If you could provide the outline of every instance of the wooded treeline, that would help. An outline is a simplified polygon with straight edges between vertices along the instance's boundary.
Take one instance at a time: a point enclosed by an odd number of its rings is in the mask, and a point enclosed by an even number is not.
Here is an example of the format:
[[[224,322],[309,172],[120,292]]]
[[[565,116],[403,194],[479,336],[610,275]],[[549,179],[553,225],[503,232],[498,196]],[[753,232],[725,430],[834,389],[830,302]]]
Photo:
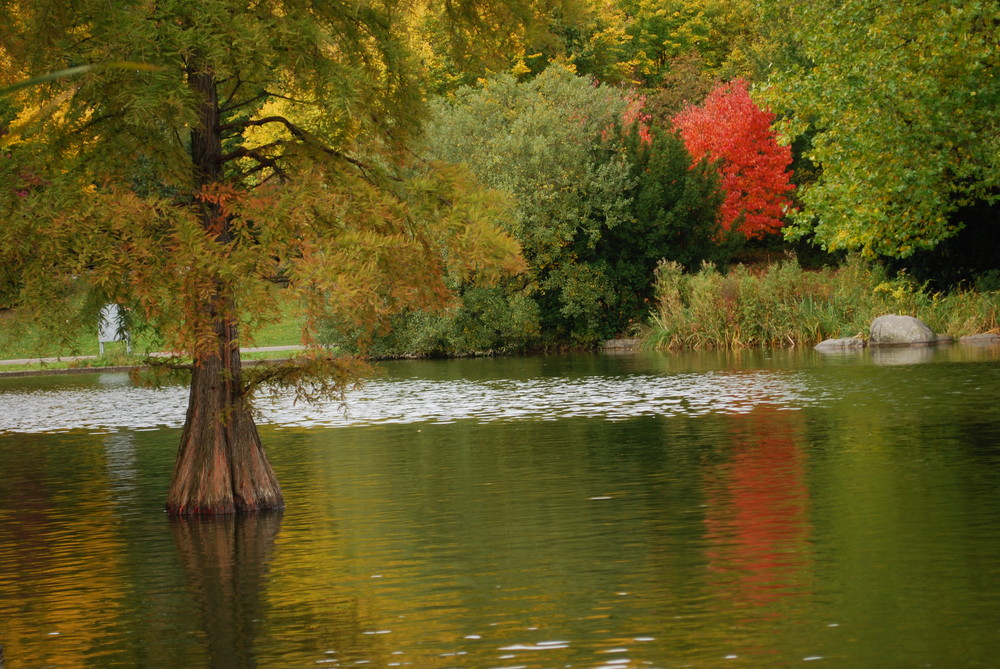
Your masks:
[[[998,154],[996,69],[1000,40],[1000,15],[994,4],[973,2],[883,4],[867,0],[835,2],[689,0],[668,2],[620,1],[583,3],[547,12],[538,29],[521,37],[490,74],[462,73],[426,39],[431,111],[424,156],[465,164],[483,182],[514,196],[514,213],[503,225],[521,244],[529,272],[498,286],[460,285],[461,305],[445,314],[411,313],[395,316],[393,332],[375,341],[378,354],[445,354],[587,345],[645,324],[652,297],[652,271],[659,259],[678,262],[692,272],[708,261],[722,267],[754,250],[794,253],[807,267],[834,264],[857,252],[893,273],[904,272],[933,291],[1000,287],[1000,244],[996,243]]]
[[[859,251],[943,288],[997,284],[997,104],[998,11],[992,3],[842,2],[683,0],[569,0],[562,2],[384,2],[337,10],[345,27],[325,37],[312,34],[322,13],[311,2],[276,2],[263,12],[218,1],[196,9],[183,2],[125,5],[128,20],[93,3],[53,20],[45,4],[6,2],[3,54],[8,85],[40,71],[87,63],[93,71],[4,96],[0,113],[12,183],[6,195],[23,199],[49,177],[12,159],[36,139],[76,123],[77,140],[89,132],[115,147],[122,124],[158,126],[141,151],[87,156],[105,166],[129,164],[131,193],[175,192],[163,168],[173,160],[159,136],[172,131],[176,148],[198,139],[183,114],[197,90],[170,91],[164,73],[105,66],[113,59],[170,69],[169,57],[158,48],[169,32],[198,36],[177,48],[185,57],[237,61],[260,43],[271,49],[335,49],[334,57],[305,57],[263,68],[250,57],[223,78],[219,147],[204,172],[233,167],[219,182],[236,189],[217,197],[236,203],[281,181],[285,200],[294,200],[288,145],[322,146],[348,167],[347,199],[374,173],[403,170],[471,188],[488,186],[509,199],[499,227],[519,245],[528,271],[499,282],[440,275],[455,299],[446,313],[400,302],[397,309],[331,309],[315,321],[321,340],[372,345],[378,354],[450,354],[588,345],[638,326],[648,314],[654,267],[663,258],[695,271],[705,260],[724,266],[745,246],[795,250],[809,262],[834,262],[827,252]],[[7,303],[35,281],[7,265],[2,281]],[[102,90],[106,98],[88,106],[70,104]],[[76,41],[65,36],[100,25],[101,30]],[[111,92],[125,81],[134,98]],[[459,165],[470,174],[461,177],[443,164]]]

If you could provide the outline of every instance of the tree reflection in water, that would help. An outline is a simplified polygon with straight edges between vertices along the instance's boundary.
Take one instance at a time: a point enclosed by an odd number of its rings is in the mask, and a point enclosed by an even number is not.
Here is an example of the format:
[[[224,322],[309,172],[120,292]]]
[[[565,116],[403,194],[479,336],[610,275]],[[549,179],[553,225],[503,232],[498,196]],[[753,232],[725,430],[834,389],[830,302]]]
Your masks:
[[[780,599],[808,594],[811,553],[810,541],[812,530],[808,512],[809,494],[806,478],[806,454],[802,451],[801,414],[759,406],[749,415],[733,418],[733,438],[729,458],[706,471],[708,511],[706,518],[709,567],[714,573],[719,592],[728,592],[736,609],[745,609],[750,619],[756,615],[779,616],[781,608],[775,605]]]
[[[204,518],[180,518],[171,520],[171,529],[188,582],[201,613],[207,653],[210,667],[255,667],[257,663],[254,647],[258,622],[265,618],[263,614],[268,567],[281,526],[283,512],[271,511]]]

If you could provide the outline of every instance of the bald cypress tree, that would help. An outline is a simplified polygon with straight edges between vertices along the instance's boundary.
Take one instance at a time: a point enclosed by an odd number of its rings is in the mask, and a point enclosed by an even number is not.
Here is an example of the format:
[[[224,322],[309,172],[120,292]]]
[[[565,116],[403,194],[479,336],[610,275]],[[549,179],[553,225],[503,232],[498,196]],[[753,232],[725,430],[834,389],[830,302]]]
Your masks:
[[[516,35],[537,11],[530,2],[328,2],[316,0],[83,0],[14,2],[0,6],[0,51],[7,107],[0,168],[0,260],[12,278],[7,298],[21,316],[52,324],[93,319],[102,304],[116,302],[157,332],[166,348],[184,353],[191,361],[190,400],[167,504],[171,515],[213,514],[281,507],[282,494],[259,438],[250,407],[254,389],[262,382],[291,386],[303,396],[334,396],[363,371],[357,361],[337,357],[316,345],[316,323],[332,316],[355,325],[363,340],[399,308],[440,306],[450,300],[444,276],[506,272],[520,268],[517,244],[494,224],[506,209],[501,198],[470,183],[457,171],[440,166],[415,165],[406,149],[423,119],[423,96],[413,17],[434,14],[460,52],[482,56]],[[244,370],[239,350],[286,299],[300,301],[306,310],[303,338],[309,352],[285,365]]]

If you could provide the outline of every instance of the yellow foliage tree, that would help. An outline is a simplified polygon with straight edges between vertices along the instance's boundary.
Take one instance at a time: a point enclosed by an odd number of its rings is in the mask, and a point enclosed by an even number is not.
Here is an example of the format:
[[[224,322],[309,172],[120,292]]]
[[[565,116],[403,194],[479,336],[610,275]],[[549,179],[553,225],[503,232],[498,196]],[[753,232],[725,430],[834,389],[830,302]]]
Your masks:
[[[308,0],[179,0],[163,3],[35,0],[0,4],[0,58],[8,62],[6,104],[17,109],[60,107],[60,114],[42,113],[0,157],[0,262],[16,279],[12,298],[20,316],[58,324],[95,318],[102,304],[116,302],[159,333],[165,345],[192,358],[190,401],[167,505],[170,514],[212,514],[280,507],[284,501],[251,416],[252,393],[262,383],[292,386],[301,396],[336,395],[364,370],[357,361],[335,357],[315,344],[316,324],[332,315],[354,323],[361,333],[375,331],[402,307],[431,308],[449,302],[444,276],[491,275],[521,269],[517,244],[497,226],[507,203],[451,168],[415,164],[406,145],[421,129],[425,70],[412,46],[412,3],[392,0],[333,3]],[[527,26],[539,10],[533,3],[463,0],[434,6],[452,48],[467,55],[508,40],[510,25]],[[299,300],[308,312],[302,338],[309,352],[286,365],[243,370],[239,349],[262,323],[275,316],[279,300]],[[28,72],[49,72],[26,85],[13,85]],[[71,296],[85,294],[86,312],[77,314]]]

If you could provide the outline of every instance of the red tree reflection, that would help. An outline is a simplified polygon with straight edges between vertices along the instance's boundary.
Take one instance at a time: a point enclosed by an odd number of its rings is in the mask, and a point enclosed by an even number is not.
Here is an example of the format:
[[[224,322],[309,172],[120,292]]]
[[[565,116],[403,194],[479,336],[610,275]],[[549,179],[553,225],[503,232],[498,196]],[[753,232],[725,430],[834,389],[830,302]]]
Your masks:
[[[760,406],[751,413],[733,418],[732,456],[727,460],[712,463],[706,471],[706,544],[711,580],[717,592],[738,607],[760,607],[755,616],[775,617],[782,615],[775,603],[785,598],[807,594],[809,577],[811,528],[808,512],[808,488],[806,482],[806,456],[800,448],[801,434],[800,413]]]

